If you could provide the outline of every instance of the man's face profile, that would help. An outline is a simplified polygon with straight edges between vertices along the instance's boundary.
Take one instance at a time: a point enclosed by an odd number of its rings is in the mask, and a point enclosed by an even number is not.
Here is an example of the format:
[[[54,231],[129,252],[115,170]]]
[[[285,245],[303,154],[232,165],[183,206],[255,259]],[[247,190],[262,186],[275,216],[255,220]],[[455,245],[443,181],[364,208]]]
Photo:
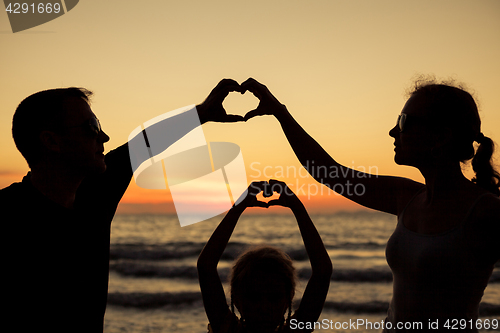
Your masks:
[[[70,97],[64,102],[65,116],[62,122],[62,127],[59,133],[59,150],[61,161],[66,164],[68,168],[78,171],[86,175],[105,172],[106,167],[104,160],[104,143],[109,141],[109,137],[102,131],[96,130],[94,118],[97,119],[95,115],[86,101],[78,97]]]

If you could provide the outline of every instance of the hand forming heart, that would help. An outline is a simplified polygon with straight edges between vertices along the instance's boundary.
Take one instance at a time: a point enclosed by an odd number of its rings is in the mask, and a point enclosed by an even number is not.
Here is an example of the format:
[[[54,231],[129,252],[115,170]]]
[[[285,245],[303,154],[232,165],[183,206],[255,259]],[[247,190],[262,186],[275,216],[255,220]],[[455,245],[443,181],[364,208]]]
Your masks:
[[[231,79],[222,79],[219,83],[211,92],[205,101],[197,107],[200,119],[202,124],[208,121],[223,122],[231,122],[246,121],[256,116],[265,115],[276,115],[286,110],[286,107],[279,102],[264,85],[252,78],[250,78],[241,84]],[[248,112],[244,117],[240,115],[228,114],[222,104],[224,100],[230,92],[236,91],[244,94],[247,90],[253,93],[260,101],[257,108]]]
[[[299,200],[296,196],[285,183],[277,180],[272,179],[268,181],[270,182],[264,181],[252,182],[248,188],[246,196],[240,203],[243,207],[260,207],[267,208],[271,206],[293,207]],[[264,197],[269,197],[273,196],[274,192],[278,193],[280,195],[278,199],[274,199],[267,202],[260,201],[255,197],[262,192]]]

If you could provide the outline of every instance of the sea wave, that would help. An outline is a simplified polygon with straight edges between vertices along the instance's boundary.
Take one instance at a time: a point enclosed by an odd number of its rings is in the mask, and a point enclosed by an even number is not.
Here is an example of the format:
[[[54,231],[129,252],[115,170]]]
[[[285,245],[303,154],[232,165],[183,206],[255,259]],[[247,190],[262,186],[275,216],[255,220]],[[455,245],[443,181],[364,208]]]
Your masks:
[[[198,279],[196,266],[192,265],[175,265],[161,264],[154,262],[148,262],[137,260],[118,260],[110,262],[110,270],[118,273],[123,276],[140,277],[178,278],[191,279]],[[392,282],[392,274],[389,268],[382,267],[380,268],[358,269],[350,269],[342,268],[333,270],[332,281],[357,282]],[[311,268],[298,269],[297,274],[299,278],[306,280],[311,276]],[[230,271],[230,267],[220,267],[218,270],[219,275],[223,280],[227,279]],[[491,277],[489,283],[496,283],[500,282],[500,270],[495,270]]]
[[[156,293],[142,293],[138,292],[128,293],[122,293],[117,292],[108,294],[108,304],[118,306],[140,308],[157,308],[173,306],[180,307],[202,306],[202,301],[201,292],[182,292],[172,293],[168,292]],[[377,301],[372,301],[363,303],[347,302],[338,302],[326,301],[323,309],[334,310],[340,312],[365,313],[386,313],[389,306],[389,302]],[[500,304],[481,303],[479,311],[481,316],[500,315]],[[300,303],[300,299],[294,301],[295,309]]]
[[[199,255],[204,245],[203,243],[187,242],[178,242],[178,243],[159,245],[129,244],[111,245],[110,252],[110,259],[131,259],[154,260],[179,259],[182,258],[195,257]]]
[[[166,260],[175,259],[194,258],[198,257],[206,242],[177,242],[177,243],[149,245],[143,244],[112,244],[110,250],[110,259],[131,259],[154,260]],[[372,242],[361,242],[359,243],[347,242],[330,245],[326,245],[326,249],[365,250],[383,249],[385,245]],[[227,245],[221,260],[234,260],[243,252],[254,244],[238,242],[232,242]],[[301,244],[296,247],[283,248],[290,256],[293,260],[300,261],[308,260],[308,256],[304,246]]]
[[[172,293],[168,292],[156,293],[143,293],[139,292],[127,293],[116,292],[114,293],[109,293],[107,301],[108,305],[117,305],[126,307],[147,308],[155,308],[167,306],[192,305],[196,303],[200,303],[202,301],[201,292],[182,292]]]
[[[110,270],[114,271],[124,276],[141,277],[176,278],[193,279],[198,279],[196,267],[189,265],[159,265],[154,263],[148,262],[122,260],[110,263]],[[336,281],[357,282],[383,282],[392,281],[392,274],[389,269],[369,269],[365,270],[345,269],[335,269],[332,275],[332,280]],[[311,275],[311,268],[298,269],[297,274],[299,278],[308,280]],[[217,269],[221,280],[226,280],[230,271],[230,267],[222,267]]]

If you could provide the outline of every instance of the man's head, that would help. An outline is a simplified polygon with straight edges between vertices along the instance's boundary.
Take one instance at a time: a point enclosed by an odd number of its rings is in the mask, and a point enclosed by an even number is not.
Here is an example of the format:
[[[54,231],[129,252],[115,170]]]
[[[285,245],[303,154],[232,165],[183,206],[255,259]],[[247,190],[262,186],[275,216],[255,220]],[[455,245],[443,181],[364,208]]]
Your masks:
[[[84,173],[93,172],[103,172],[105,168],[102,152],[104,150],[103,143],[108,141],[109,137],[101,130],[89,105],[89,98],[93,93],[85,89],[72,87],[66,88],[54,89],[38,92],[28,97],[20,103],[14,115],[12,131],[15,144],[32,169],[41,163],[56,163],[76,171],[80,170]]]

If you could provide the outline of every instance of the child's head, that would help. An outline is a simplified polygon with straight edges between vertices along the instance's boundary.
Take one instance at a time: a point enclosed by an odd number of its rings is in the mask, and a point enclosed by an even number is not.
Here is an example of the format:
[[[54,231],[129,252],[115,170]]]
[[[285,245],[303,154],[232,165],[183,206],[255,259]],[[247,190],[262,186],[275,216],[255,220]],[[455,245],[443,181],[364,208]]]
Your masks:
[[[231,303],[236,306],[247,326],[263,330],[272,330],[283,323],[284,316],[288,308],[288,318],[291,314],[291,305],[295,293],[296,277],[292,261],[288,255],[280,249],[268,246],[260,246],[249,249],[238,258],[233,266],[230,278],[231,294]]]

